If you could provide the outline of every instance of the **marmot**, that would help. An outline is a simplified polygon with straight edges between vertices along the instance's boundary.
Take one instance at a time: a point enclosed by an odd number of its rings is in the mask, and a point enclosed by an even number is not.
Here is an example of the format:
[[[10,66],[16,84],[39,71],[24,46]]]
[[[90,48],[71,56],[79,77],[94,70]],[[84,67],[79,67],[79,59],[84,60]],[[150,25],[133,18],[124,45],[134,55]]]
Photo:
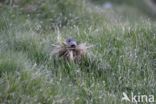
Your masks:
[[[65,60],[77,62],[81,60],[81,59],[87,55],[87,49],[91,47],[89,46],[87,46],[86,43],[84,43],[78,44],[76,40],[72,38],[69,38],[67,39],[61,43],[60,42],[57,46],[56,44],[55,47],[52,52],[53,54],[54,55],[58,57],[63,57]]]

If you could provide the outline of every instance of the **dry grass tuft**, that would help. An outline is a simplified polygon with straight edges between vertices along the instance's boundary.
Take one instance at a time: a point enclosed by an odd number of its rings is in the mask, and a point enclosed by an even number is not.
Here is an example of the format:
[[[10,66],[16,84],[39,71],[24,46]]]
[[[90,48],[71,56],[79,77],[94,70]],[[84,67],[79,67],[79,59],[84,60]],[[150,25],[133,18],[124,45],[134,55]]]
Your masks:
[[[72,61],[77,62],[82,61],[82,58],[87,56],[89,49],[90,48],[93,46],[89,45],[88,45],[85,43],[76,44],[75,47],[73,47],[70,45],[65,41],[61,42],[63,43],[59,42],[58,43],[54,45],[53,44],[54,48],[52,52],[52,55],[57,57],[58,58],[62,57],[64,59],[67,61]]]

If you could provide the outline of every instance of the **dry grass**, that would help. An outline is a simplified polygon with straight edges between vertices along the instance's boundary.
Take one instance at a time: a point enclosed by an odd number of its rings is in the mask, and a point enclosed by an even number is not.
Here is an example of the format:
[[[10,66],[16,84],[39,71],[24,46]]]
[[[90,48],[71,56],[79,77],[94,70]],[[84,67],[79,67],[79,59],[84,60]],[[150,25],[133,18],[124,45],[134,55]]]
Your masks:
[[[52,45],[54,46],[53,52],[52,50],[52,55],[57,57],[57,58],[61,57],[67,61],[71,61],[78,62],[82,60],[84,58],[82,57],[87,57],[87,56],[90,47],[91,49],[92,45],[87,45],[87,43],[82,43],[78,44],[74,47],[72,47],[68,44],[66,43],[68,42],[64,41],[62,42],[57,42],[56,45]]]

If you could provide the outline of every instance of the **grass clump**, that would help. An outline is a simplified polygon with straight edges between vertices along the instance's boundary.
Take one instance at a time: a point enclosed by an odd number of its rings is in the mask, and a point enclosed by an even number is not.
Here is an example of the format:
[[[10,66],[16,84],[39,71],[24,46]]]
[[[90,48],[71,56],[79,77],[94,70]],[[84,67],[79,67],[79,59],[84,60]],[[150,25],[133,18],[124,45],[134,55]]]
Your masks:
[[[22,69],[26,67],[28,67],[28,62],[25,56],[26,55],[24,55],[21,53],[13,53],[12,51],[8,51],[10,52],[2,53],[0,55],[0,75],[1,77],[3,73],[14,73],[18,72]]]

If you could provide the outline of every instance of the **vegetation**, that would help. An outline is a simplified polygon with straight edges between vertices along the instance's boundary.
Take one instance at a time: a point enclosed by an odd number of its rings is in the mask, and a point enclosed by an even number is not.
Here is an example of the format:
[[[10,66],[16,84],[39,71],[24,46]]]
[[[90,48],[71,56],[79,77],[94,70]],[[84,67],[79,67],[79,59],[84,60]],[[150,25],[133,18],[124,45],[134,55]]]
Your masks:
[[[85,103],[94,104],[130,104],[130,102],[121,102],[122,95],[123,91],[130,95],[131,92],[156,96],[156,47],[155,49],[156,41],[156,29],[155,21],[150,20],[144,13],[136,8],[129,6],[119,6],[116,4],[113,8],[105,9],[99,6],[96,6],[89,1],[79,0],[47,0],[44,2],[41,0],[19,0],[19,2],[2,4],[0,8],[0,77],[0,103],[5,104],[53,104],[87,104]],[[95,46],[89,52],[89,57],[81,62],[79,65],[71,62],[65,62],[61,59],[54,59],[51,55],[53,48],[52,44],[56,42],[58,31],[63,38],[73,37],[80,42],[86,42]]]

